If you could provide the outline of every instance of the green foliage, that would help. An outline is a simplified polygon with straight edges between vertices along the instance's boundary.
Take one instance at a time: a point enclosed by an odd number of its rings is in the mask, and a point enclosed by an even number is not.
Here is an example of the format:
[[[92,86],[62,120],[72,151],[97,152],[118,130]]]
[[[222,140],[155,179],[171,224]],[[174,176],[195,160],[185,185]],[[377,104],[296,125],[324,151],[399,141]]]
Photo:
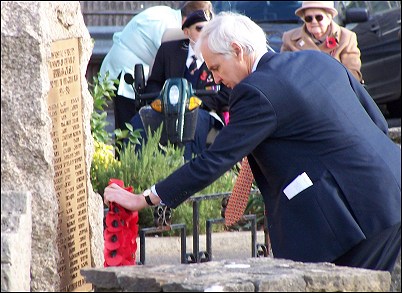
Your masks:
[[[119,161],[114,158],[111,147],[100,143],[98,149],[104,152],[95,152],[91,170],[91,179],[93,183],[94,190],[103,196],[103,190],[107,185],[110,178],[122,179],[126,186],[134,186],[134,192],[139,193],[155,183],[161,180],[178,168],[184,163],[183,155],[184,149],[175,147],[174,145],[161,146],[159,142],[162,130],[162,125],[158,130],[153,133],[148,130],[147,141],[141,144],[141,150],[136,152],[134,144],[128,143],[121,149]],[[206,219],[213,218],[219,218],[221,210],[221,199],[203,200],[200,205],[199,213],[200,221],[200,232],[205,234],[205,225]],[[229,171],[212,184],[197,194],[198,195],[212,194],[231,191],[236,176],[233,172]],[[192,216],[192,202],[185,202],[173,211],[172,223],[185,223],[187,228],[187,234],[191,235],[193,227]],[[143,227],[154,227],[153,209],[149,208],[140,211],[139,216],[139,225]],[[224,227],[220,227],[215,224],[214,231],[222,231]]]
[[[263,228],[264,222],[264,218],[265,206],[262,195],[259,192],[255,193],[251,193],[245,210],[245,214],[256,214],[257,229],[259,229]],[[248,229],[250,228],[250,224],[248,223],[241,228],[244,229]]]
[[[127,123],[125,124],[128,130],[115,129],[113,134],[106,131],[106,127],[110,124],[107,121],[107,113],[104,109],[108,106],[108,102],[112,101],[113,97],[116,97],[115,92],[119,83],[119,79],[109,79],[109,72],[106,72],[103,78],[99,71],[97,75],[93,77],[93,82],[90,86],[89,90],[93,98],[94,111],[92,113],[90,122],[92,135],[95,141],[107,144],[111,143],[114,135],[115,145],[115,151],[119,151],[122,147],[124,139],[128,139],[131,144],[140,144],[139,140],[141,137],[140,130],[134,130],[131,124]]]
[[[206,219],[214,219],[221,218],[221,208],[222,197],[219,198],[209,199],[201,201],[199,207],[199,230],[200,234],[206,234]],[[236,177],[235,173],[230,170],[222,175],[220,178],[206,188],[195,194],[195,196],[203,196],[230,192],[233,188]],[[193,234],[193,202],[187,201],[180,205],[173,211],[172,222],[175,223],[182,223],[186,224],[188,236]],[[220,232],[225,230],[224,225],[213,225],[212,228],[213,232]],[[175,231],[175,236],[179,233]]]
[[[134,187],[137,192],[141,192],[158,181],[164,178],[178,168],[183,164],[183,156],[184,150],[176,147],[170,144],[163,148],[159,143],[162,131],[162,127],[159,127],[158,130],[153,133],[150,131],[147,132],[147,142],[142,143],[140,152],[135,152],[134,145],[130,143],[123,148],[120,155],[122,178],[118,178],[128,184]]]
[[[120,152],[119,161],[110,159],[110,147],[107,155],[98,155],[95,153],[91,169],[91,179],[93,183],[94,190],[103,196],[104,189],[108,184],[110,178],[116,178],[122,180],[126,186],[133,186],[135,193],[139,193],[158,181],[165,177],[183,164],[183,156],[184,150],[177,148],[172,145],[168,145],[162,148],[159,143],[161,135],[162,129],[161,127],[153,133],[149,131],[147,135],[148,140],[141,145],[141,151],[135,152],[135,144],[129,143],[125,144]],[[140,226],[153,226],[153,213],[152,209],[145,209],[139,212]],[[129,137],[133,138],[134,134],[130,132]]]
[[[128,143],[130,143],[134,145],[137,144],[141,144],[140,139],[142,138],[140,129],[136,129],[134,130],[132,125],[129,123],[125,123],[125,125],[127,129],[123,130],[119,129],[115,129],[114,131],[117,148],[116,151],[121,151],[119,150],[123,148],[124,140],[128,138]]]
[[[109,124],[106,120],[107,114],[104,109],[115,95],[116,87],[118,80],[110,80],[107,72],[103,78],[99,72],[91,86],[90,91],[94,99],[94,110],[91,117],[91,130],[95,143],[95,151],[90,170],[91,181],[95,192],[103,196],[103,192],[111,178],[123,180],[125,186],[134,186],[134,193],[139,193],[169,175],[184,163],[183,154],[185,150],[170,144],[163,146],[159,143],[162,130],[162,125],[156,132],[147,131],[147,142],[141,142],[140,130],[134,128],[127,122],[125,130],[115,129],[113,133],[115,146],[111,146],[113,134],[107,132],[105,128]],[[221,218],[221,204],[222,198],[202,200],[199,207],[199,225],[200,233],[205,233],[206,219]],[[233,188],[234,182],[238,172],[238,166],[223,175],[211,185],[195,195],[203,195],[230,192]],[[193,231],[193,210],[191,200],[182,204],[173,211],[172,218],[172,223],[185,223],[187,228],[186,234],[191,235]],[[144,227],[154,227],[153,209],[149,208],[139,212],[139,226]],[[213,225],[214,231],[224,231],[224,225]],[[140,151],[135,151],[135,147],[140,144]],[[255,209],[250,203],[249,211]],[[118,160],[115,155],[118,151]]]
[[[109,80],[109,72],[107,72],[103,78],[100,73],[93,77],[93,84],[89,84],[90,86],[89,90],[93,98],[94,111],[92,113],[90,121],[92,135],[95,141],[105,143],[105,144],[110,143],[112,138],[112,134],[108,133],[105,128],[109,124],[106,119],[107,118],[107,114],[104,108],[108,106],[108,101],[111,101],[113,97],[115,97],[116,86],[119,82],[117,79],[113,80]]]
[[[113,146],[100,142],[95,139],[94,143],[95,147],[94,155],[92,161],[90,172],[91,181],[94,191],[102,195],[105,187],[109,181],[110,178],[114,178],[119,172],[120,167],[121,163],[115,159]]]

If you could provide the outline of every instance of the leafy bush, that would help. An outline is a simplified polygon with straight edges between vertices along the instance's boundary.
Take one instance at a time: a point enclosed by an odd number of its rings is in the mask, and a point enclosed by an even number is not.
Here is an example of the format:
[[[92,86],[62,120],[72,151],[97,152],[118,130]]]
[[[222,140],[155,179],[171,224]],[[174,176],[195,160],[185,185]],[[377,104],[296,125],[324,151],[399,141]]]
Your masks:
[[[118,80],[109,80],[109,72],[107,72],[103,78],[99,72],[97,76],[93,76],[93,84],[89,84],[90,86],[89,90],[93,98],[94,111],[92,113],[90,121],[92,135],[95,141],[100,142],[106,144],[110,143],[112,138],[112,134],[107,132],[105,128],[109,124],[106,120],[107,114],[104,108],[108,106],[108,101],[111,101],[115,94],[116,86],[119,82]]]
[[[115,160],[110,147],[103,145],[103,151],[106,155],[95,155],[92,165],[91,172],[91,179],[93,183],[94,190],[103,196],[103,190],[107,185],[110,178],[116,178],[122,180],[126,186],[134,186],[134,193],[139,193],[160,180],[164,178],[178,168],[184,163],[183,158],[184,150],[176,147],[170,144],[162,147],[159,143],[162,129],[161,127],[154,133],[148,132],[148,138],[147,142],[141,145],[141,150],[136,152],[133,144],[129,143],[120,151],[120,160]],[[221,199],[204,200],[200,205],[200,232],[205,234],[205,223],[206,219],[220,217],[221,206]],[[173,210],[172,223],[185,223],[188,231],[187,233],[191,235],[193,227],[192,216],[192,203],[186,202]],[[218,193],[232,189],[235,177],[233,173],[229,171],[211,185],[197,194],[209,194]],[[143,227],[150,227],[154,225],[153,209],[144,209],[139,212],[139,225]],[[223,230],[222,226],[219,230]]]
[[[103,191],[110,178],[114,178],[115,174],[118,174],[121,163],[115,159],[114,150],[113,146],[94,140],[95,150],[93,157],[90,172],[91,181],[94,191],[102,195],[103,197]]]
[[[154,134],[148,130],[146,143],[141,141],[139,131],[134,129],[127,123],[127,130],[115,129],[114,134],[115,146],[110,145],[113,141],[113,135],[104,129],[109,124],[106,120],[107,114],[104,110],[108,103],[115,95],[117,80],[108,80],[108,72],[103,79],[99,73],[94,79],[91,93],[94,99],[94,111],[91,118],[91,128],[95,143],[95,150],[90,173],[93,189],[103,197],[103,192],[111,177],[123,180],[125,186],[134,186],[134,193],[139,193],[164,178],[178,168],[184,163],[183,150],[172,145],[161,146],[159,142],[161,136],[162,126]],[[199,225],[200,233],[205,233],[206,219],[221,218],[221,204],[222,198],[202,200],[199,207]],[[233,188],[234,182],[238,173],[238,166],[223,175],[211,185],[195,195],[203,195],[230,192]],[[193,214],[192,201],[183,203],[172,212],[172,223],[185,223],[187,228],[186,233],[191,235],[193,230]],[[153,209],[144,209],[139,212],[139,226],[144,227],[154,227]],[[250,196],[249,211],[261,211],[251,202],[258,202]],[[213,225],[213,231],[224,231],[224,225]],[[119,158],[116,160],[116,152],[119,152]],[[122,145],[125,138],[127,143]],[[178,233],[176,231],[166,233]],[[136,147],[141,149],[136,151]]]

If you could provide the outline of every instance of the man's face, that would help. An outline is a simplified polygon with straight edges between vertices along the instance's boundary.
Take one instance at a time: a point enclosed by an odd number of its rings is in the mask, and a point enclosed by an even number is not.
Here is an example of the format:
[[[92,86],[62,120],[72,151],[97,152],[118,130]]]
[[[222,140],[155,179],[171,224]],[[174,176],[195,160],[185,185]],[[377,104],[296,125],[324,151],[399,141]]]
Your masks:
[[[204,41],[200,49],[205,62],[207,66],[212,73],[216,84],[220,84],[221,83],[228,87],[233,89],[238,83],[246,77],[249,73],[248,67],[243,55],[243,51],[235,46],[234,47],[235,54],[230,56],[226,55],[212,53],[208,46],[207,41]]]

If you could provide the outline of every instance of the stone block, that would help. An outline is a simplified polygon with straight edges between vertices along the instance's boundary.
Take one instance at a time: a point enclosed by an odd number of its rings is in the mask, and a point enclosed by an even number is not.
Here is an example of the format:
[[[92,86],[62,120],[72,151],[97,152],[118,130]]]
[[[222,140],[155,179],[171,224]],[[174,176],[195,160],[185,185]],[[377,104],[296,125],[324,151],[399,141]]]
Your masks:
[[[153,291],[172,292],[192,291],[197,292],[284,292],[306,292],[317,291],[321,292],[346,291],[364,292],[368,291],[379,292],[386,292],[390,290],[391,277],[389,272],[337,266],[329,263],[304,263],[272,258],[250,258],[236,261],[214,261],[196,264],[165,265],[153,266],[135,266],[82,269],[81,273],[87,281],[93,284],[96,291],[102,292],[108,290],[116,292],[149,292]]]
[[[1,206],[2,211],[1,220],[2,229],[1,246],[1,272],[2,276],[1,289],[2,292],[16,292],[20,291],[29,292],[30,290],[31,247],[32,229],[32,221],[31,206],[32,196],[30,192],[19,192],[11,191],[1,193],[1,197],[2,201]]]
[[[65,276],[60,273],[59,266],[62,260],[70,262],[69,249],[66,254],[62,249],[67,246],[80,245],[76,240],[77,244],[66,243],[68,237],[59,237],[64,232],[57,228],[61,215],[61,207],[67,197],[65,191],[60,192],[56,191],[55,149],[54,134],[57,127],[49,110],[52,105],[49,101],[50,93],[56,88],[55,83],[51,83],[51,77],[57,77],[59,84],[63,81],[63,94],[52,96],[57,104],[61,95],[67,96],[69,92],[74,92],[68,101],[73,100],[81,108],[79,126],[82,139],[82,173],[86,175],[82,188],[85,192],[85,210],[89,207],[96,210],[103,210],[103,204],[99,204],[92,190],[90,179],[90,163],[94,150],[90,127],[90,118],[93,108],[93,100],[89,92],[85,74],[92,51],[93,43],[84,22],[79,1],[1,1],[1,33],[2,37],[1,72],[1,147],[2,151],[1,166],[1,176],[2,190],[13,190],[17,187],[21,190],[31,192],[33,198],[32,205],[32,237],[27,240],[20,239],[19,246],[21,253],[32,250],[32,256],[25,266],[30,268],[30,287],[27,291],[60,291],[61,279],[66,280]],[[99,242],[102,237],[102,217],[95,219],[95,225],[85,230],[86,246],[95,245],[89,237]],[[61,48],[58,61],[64,62],[64,66],[55,65],[54,71],[49,70],[54,53],[54,45],[62,41],[71,42],[72,45]],[[101,264],[103,255],[101,249],[95,249],[97,255],[91,254],[85,265]],[[2,193],[2,213],[14,206],[13,215],[19,210],[18,202],[4,201]],[[2,228],[11,231],[17,224],[15,218],[2,219]],[[71,277],[73,285],[68,283],[64,286],[77,285],[77,278]],[[76,82],[71,88],[67,88],[72,80]],[[69,268],[65,267],[62,272],[70,273]],[[65,174],[67,170],[62,163],[63,169],[61,174]],[[95,218],[100,213],[91,211]],[[21,216],[19,226],[24,227]],[[75,64],[74,71],[74,76],[70,75]],[[66,113],[70,118],[73,113]],[[72,56],[71,46],[75,52]],[[62,148],[59,153],[65,154]]]

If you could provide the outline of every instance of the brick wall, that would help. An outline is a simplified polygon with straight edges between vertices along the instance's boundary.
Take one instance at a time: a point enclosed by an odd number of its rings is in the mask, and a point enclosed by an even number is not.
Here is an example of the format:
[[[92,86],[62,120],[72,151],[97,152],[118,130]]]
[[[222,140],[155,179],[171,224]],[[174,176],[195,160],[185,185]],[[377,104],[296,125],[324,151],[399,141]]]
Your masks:
[[[135,14],[149,7],[157,5],[166,5],[175,8],[179,8],[184,1],[80,1],[82,12],[84,17],[84,21],[87,26],[125,26]]]

